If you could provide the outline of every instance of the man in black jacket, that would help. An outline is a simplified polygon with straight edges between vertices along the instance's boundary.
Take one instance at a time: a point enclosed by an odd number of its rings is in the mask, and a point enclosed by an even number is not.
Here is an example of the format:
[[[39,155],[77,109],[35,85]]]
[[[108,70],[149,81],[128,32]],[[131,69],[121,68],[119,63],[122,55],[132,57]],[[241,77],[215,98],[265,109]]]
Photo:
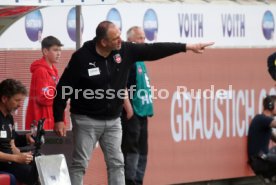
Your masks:
[[[271,140],[276,142],[276,136],[275,132],[273,132],[272,128],[276,128],[276,120],[273,118],[276,114],[276,95],[269,95],[263,99],[263,106],[264,110],[263,110],[262,114],[257,114],[253,119],[251,123],[249,128],[248,139],[248,155],[249,163],[256,174],[260,174],[267,178],[271,178],[276,175],[276,147],[269,148],[269,144]]]
[[[55,130],[58,135],[64,136],[65,134],[62,128],[64,127],[63,116],[64,110],[66,106],[66,102],[70,97],[71,105],[71,118],[73,126],[74,147],[72,162],[70,169],[70,174],[72,185],[83,185],[83,176],[88,165],[89,159],[97,141],[98,141],[104,153],[108,171],[108,185],[125,185],[123,155],[120,148],[121,144],[122,130],[120,122],[120,118],[129,70],[134,62],[139,61],[150,61],[160,59],[180,52],[184,52],[190,50],[196,53],[202,53],[206,47],[214,44],[212,43],[192,44],[170,43],[138,44],[127,42],[122,42],[120,30],[111,22],[107,21],[103,21],[96,27],[96,37],[92,40],[84,43],[83,47],[73,54],[69,63],[61,77],[57,87],[57,95],[54,100],[54,104],[53,109],[55,121]]]
[[[0,171],[10,173],[14,175],[18,181],[29,185],[33,185],[37,182],[38,178],[35,166],[30,164],[33,159],[31,152],[22,153],[17,147],[19,146],[25,146],[29,142],[34,142],[34,140],[30,138],[30,134],[26,135],[18,135],[15,131],[15,127],[13,118],[12,113],[21,106],[21,103],[24,99],[27,93],[25,86],[19,81],[12,79],[5,79],[0,84]]]

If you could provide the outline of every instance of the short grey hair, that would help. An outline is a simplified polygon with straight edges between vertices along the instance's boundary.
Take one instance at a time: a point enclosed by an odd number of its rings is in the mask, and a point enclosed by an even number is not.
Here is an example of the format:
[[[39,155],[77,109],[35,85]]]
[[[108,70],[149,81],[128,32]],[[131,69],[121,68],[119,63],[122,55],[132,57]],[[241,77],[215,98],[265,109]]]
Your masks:
[[[134,30],[142,29],[142,28],[138,26],[134,26],[130,28],[129,28],[127,32],[127,35],[126,36],[128,41],[134,34]]]

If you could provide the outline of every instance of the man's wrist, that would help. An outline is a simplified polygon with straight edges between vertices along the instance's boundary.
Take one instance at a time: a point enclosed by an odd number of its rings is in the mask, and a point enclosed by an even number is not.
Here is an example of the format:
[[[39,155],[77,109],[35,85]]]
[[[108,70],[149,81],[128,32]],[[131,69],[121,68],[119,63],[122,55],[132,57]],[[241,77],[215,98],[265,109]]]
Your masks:
[[[186,52],[188,50],[187,45],[188,44],[184,44],[184,52]]]

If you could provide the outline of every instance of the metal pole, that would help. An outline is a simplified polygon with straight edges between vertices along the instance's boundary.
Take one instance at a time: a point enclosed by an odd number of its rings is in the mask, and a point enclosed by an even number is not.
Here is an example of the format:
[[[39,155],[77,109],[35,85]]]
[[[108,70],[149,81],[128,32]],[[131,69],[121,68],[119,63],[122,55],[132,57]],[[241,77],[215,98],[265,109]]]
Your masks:
[[[78,5],[76,7],[76,49],[79,49],[81,46],[81,7],[82,6]]]

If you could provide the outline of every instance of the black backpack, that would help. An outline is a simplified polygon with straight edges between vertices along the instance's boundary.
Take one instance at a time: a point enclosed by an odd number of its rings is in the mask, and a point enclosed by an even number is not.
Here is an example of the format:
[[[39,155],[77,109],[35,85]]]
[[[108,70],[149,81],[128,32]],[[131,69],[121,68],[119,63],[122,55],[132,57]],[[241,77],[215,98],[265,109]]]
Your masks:
[[[268,71],[273,80],[275,80],[276,82],[276,52],[275,52],[269,56],[267,60]]]

